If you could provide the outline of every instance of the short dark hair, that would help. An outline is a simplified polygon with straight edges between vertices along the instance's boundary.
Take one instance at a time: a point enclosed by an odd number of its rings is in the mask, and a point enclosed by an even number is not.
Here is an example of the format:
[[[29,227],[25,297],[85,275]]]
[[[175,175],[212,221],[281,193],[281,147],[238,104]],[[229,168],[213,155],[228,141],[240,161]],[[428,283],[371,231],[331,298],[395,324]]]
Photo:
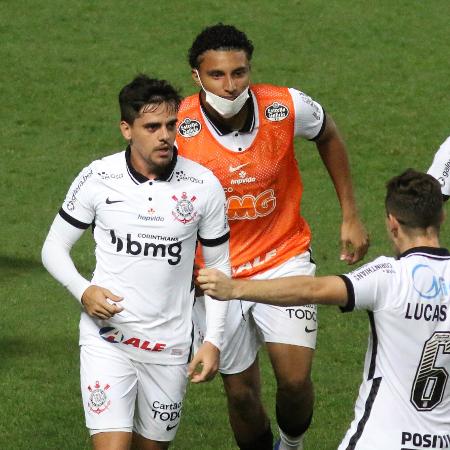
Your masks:
[[[119,94],[119,101],[121,116],[121,120],[133,125],[135,119],[139,116],[140,112],[145,105],[166,103],[172,107],[175,112],[178,111],[181,101],[181,97],[177,90],[170,85],[166,80],[162,80],[151,78],[144,74],[139,74],[128,84],[122,88]]]
[[[431,226],[439,230],[442,219],[443,199],[439,182],[429,174],[419,172],[413,169],[407,169],[406,171],[388,181],[386,185],[387,189],[385,204],[387,214],[391,214],[398,220],[400,224],[410,228],[416,228],[425,229]]]
[[[226,25],[222,23],[217,24],[206,28],[197,36],[188,52],[188,58],[190,66],[198,69],[200,65],[199,57],[208,50],[244,50],[249,61],[251,60],[254,48],[252,42],[247,38],[246,34],[232,25]]]

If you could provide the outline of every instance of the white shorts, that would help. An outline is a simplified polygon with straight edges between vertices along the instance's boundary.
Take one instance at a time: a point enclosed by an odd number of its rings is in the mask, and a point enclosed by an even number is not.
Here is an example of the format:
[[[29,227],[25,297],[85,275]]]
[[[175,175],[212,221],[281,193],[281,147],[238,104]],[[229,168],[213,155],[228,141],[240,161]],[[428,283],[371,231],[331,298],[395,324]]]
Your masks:
[[[187,379],[187,365],[161,365],[137,362],[130,359],[119,349],[110,344],[96,346],[84,345],[80,347],[80,371],[82,398],[87,426],[92,434],[109,431],[134,431],[148,439],[160,441],[170,441],[174,439],[181,415],[182,404],[186,389]]]
[[[308,347],[314,349],[316,345],[317,327],[317,305],[309,305],[293,307],[280,307],[252,302],[234,300],[230,302],[225,330],[224,345],[221,352],[220,367],[220,372],[224,374],[232,374],[239,373],[248,368],[255,360],[260,346],[266,342],[288,344]],[[278,266],[255,276],[251,279],[270,279],[298,275],[314,275],[316,267],[309,251],[291,258]],[[203,297],[198,297],[195,302],[193,315],[194,327],[196,331],[197,345],[204,334],[205,326],[205,310]]]

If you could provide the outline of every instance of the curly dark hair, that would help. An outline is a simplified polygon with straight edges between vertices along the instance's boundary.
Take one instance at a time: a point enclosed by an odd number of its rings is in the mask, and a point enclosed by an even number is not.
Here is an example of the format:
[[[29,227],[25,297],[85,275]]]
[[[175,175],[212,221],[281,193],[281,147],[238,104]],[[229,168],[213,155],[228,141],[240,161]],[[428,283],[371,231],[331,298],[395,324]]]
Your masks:
[[[218,24],[205,28],[195,39],[191,47],[188,52],[188,59],[191,67],[198,69],[201,62],[200,57],[206,50],[241,50],[245,51],[249,61],[251,60],[254,48],[252,42],[247,38],[246,34],[232,25],[226,25],[222,23],[218,23]]]
[[[178,111],[181,101],[181,97],[177,90],[170,85],[166,80],[162,80],[151,78],[144,74],[138,74],[132,81],[122,88],[119,94],[119,102],[121,115],[121,119],[129,124],[133,124],[136,118],[139,117],[140,112],[145,105],[166,103],[172,108],[174,112]]]
[[[406,171],[388,181],[387,186],[387,192],[385,202],[386,212],[391,214],[403,225],[410,228],[417,228],[424,229],[431,226],[439,230],[442,219],[443,209],[443,200],[440,185],[438,181],[430,175],[410,169]]]

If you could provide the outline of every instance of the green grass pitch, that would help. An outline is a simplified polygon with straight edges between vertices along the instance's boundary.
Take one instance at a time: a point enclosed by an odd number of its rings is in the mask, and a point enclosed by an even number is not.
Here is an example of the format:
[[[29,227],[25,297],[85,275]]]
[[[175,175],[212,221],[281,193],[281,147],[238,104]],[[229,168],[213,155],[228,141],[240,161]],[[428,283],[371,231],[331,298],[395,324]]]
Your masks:
[[[118,128],[118,118],[117,91],[139,71],[170,80],[187,95],[195,91],[186,58],[187,48],[202,27],[220,21],[243,28],[257,47],[252,65],[254,82],[269,82],[301,89],[318,100],[335,119],[348,146],[360,210],[371,236],[372,245],[366,260],[391,251],[385,235],[383,219],[384,181],[408,167],[426,170],[438,145],[450,134],[450,84],[448,56],[450,3],[446,0],[419,1],[317,0],[255,0],[224,2],[215,0],[165,1],[28,1],[0,1],[1,146],[0,185],[1,220],[0,249],[0,448],[6,450],[51,449],[79,450],[90,448],[81,406],[78,377],[78,329],[79,305],[43,270],[40,261],[41,244],[71,182],[80,169],[95,158],[124,148]],[[337,310],[320,308],[320,330],[313,374],[316,392],[315,416],[304,448],[318,450],[335,450],[349,424],[361,376],[368,331],[365,313],[342,317]],[[319,274],[342,273],[349,269],[338,261],[340,213],[332,186],[312,143],[296,143],[305,186],[303,212],[313,230],[313,248]],[[189,387],[183,418],[173,449],[234,449],[227,418],[225,398],[219,378],[207,385]],[[93,267],[93,245],[88,232],[72,253],[82,273],[89,274]],[[274,422],[274,382],[265,353],[261,355],[265,404]],[[443,228],[442,243],[449,245],[448,224]]]

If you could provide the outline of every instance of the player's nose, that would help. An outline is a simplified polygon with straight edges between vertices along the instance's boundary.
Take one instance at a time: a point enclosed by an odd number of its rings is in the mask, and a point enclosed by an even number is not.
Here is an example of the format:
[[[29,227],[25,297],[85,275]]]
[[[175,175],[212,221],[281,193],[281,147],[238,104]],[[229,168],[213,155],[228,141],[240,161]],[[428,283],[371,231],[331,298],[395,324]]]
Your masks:
[[[170,136],[167,127],[163,126],[162,128],[161,126],[160,139],[162,141],[168,141]]]
[[[232,76],[230,75],[225,77],[225,81],[224,90],[229,93],[233,93],[234,94],[236,90],[236,84]]]

